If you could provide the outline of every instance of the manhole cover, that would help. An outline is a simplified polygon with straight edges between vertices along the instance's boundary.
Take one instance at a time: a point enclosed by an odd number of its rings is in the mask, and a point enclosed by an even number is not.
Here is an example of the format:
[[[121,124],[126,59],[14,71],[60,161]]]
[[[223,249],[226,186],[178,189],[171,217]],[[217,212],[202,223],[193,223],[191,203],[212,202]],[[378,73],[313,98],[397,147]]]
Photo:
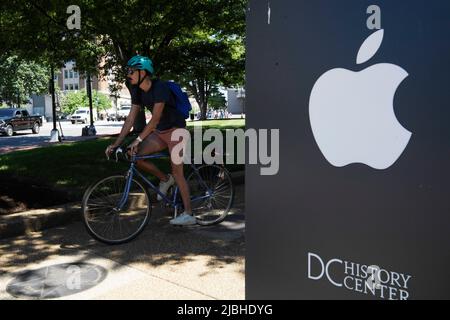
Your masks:
[[[50,266],[41,269],[25,271],[18,274],[8,285],[6,290],[11,295],[15,297],[19,297],[43,299],[49,299],[62,297],[72,295],[89,289],[96,286],[104,280],[108,271],[102,267],[92,264],[80,263],[78,264],[62,264]]]

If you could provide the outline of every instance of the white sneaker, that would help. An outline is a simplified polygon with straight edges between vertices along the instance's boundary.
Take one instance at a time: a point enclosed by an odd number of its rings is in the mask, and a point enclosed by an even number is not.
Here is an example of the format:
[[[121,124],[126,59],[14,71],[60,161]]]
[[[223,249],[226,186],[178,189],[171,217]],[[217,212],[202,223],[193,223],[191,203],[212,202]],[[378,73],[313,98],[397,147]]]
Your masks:
[[[169,188],[175,184],[175,180],[173,176],[170,174],[168,174],[169,178],[168,181],[165,182],[161,181],[159,185],[159,190],[162,194],[166,195]],[[157,200],[160,201],[163,199],[161,195],[160,197],[159,193],[157,196]]]
[[[170,219],[170,224],[174,225],[185,226],[190,225],[194,225],[197,223],[195,217],[185,212],[182,213],[182,214],[175,218],[171,220]]]

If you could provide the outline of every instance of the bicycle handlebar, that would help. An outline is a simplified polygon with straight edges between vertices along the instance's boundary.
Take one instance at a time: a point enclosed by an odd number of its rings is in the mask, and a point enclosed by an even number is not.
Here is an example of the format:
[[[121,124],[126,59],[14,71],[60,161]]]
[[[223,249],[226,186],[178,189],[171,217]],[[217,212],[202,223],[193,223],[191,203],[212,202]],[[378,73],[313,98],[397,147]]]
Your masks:
[[[128,148],[124,146],[121,146],[114,148],[112,153],[110,153],[115,155],[115,161],[118,162],[119,160],[119,155],[123,155],[127,161],[130,161],[128,157],[128,152]],[[108,162],[110,160],[110,156],[108,155],[107,154],[107,158]],[[124,152],[124,149],[126,149],[127,151]]]

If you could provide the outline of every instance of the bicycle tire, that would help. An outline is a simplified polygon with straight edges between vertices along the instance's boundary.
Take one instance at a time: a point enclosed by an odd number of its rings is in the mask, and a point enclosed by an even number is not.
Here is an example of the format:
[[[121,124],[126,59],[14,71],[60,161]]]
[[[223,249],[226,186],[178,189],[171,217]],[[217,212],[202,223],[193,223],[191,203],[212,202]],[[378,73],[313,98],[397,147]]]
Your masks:
[[[234,198],[234,186],[229,173],[228,170],[221,166],[217,165],[203,165],[197,168],[197,169],[204,182],[211,188],[213,188],[213,195],[212,195],[204,200],[191,201],[192,211],[197,220],[197,224],[204,226],[208,226],[217,224],[223,221],[227,216],[233,204]],[[198,177],[194,170],[188,176],[187,181],[191,195],[191,199],[205,195],[207,192],[200,182]]]
[[[126,205],[123,211],[114,212],[114,206],[117,206],[119,200],[123,193],[125,184],[127,179],[122,175],[114,175],[99,180],[91,185],[86,191],[83,197],[82,205],[83,221],[88,233],[95,239],[100,242],[111,245],[124,244],[134,239],[144,230],[150,219],[152,207],[147,189],[137,179],[132,179],[129,196],[126,200]],[[142,213],[136,227],[122,237],[109,237],[102,233],[95,227],[93,222],[97,218],[97,223],[101,223],[101,219],[112,215],[112,220],[116,219],[120,219],[119,215],[130,220],[134,219],[131,215],[133,212],[130,207],[134,203],[136,204],[141,203],[140,210]],[[115,194],[109,194],[108,189],[100,191],[100,186],[105,185],[105,182],[114,179],[118,180],[114,183],[115,189]],[[92,197],[95,192],[105,197],[96,204]],[[109,228],[105,222],[104,231],[106,232]],[[122,231],[122,225],[119,220],[119,231]],[[100,213],[93,214],[94,210],[100,211]],[[115,221],[113,221],[112,232],[114,228]],[[101,213],[102,209],[106,211]]]

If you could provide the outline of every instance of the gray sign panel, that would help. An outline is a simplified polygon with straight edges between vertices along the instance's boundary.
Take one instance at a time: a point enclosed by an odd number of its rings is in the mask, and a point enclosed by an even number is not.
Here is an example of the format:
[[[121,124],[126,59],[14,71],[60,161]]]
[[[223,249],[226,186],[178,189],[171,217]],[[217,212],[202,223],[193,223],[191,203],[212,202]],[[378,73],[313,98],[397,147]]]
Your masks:
[[[295,0],[250,1],[247,25],[247,72],[246,95],[247,128],[280,129],[280,170],[276,176],[261,176],[258,167],[248,165],[246,178],[247,244],[246,286],[248,299],[347,299],[401,299],[450,298],[450,257],[448,253],[450,245],[450,3],[446,0],[371,1],[357,0]]]

